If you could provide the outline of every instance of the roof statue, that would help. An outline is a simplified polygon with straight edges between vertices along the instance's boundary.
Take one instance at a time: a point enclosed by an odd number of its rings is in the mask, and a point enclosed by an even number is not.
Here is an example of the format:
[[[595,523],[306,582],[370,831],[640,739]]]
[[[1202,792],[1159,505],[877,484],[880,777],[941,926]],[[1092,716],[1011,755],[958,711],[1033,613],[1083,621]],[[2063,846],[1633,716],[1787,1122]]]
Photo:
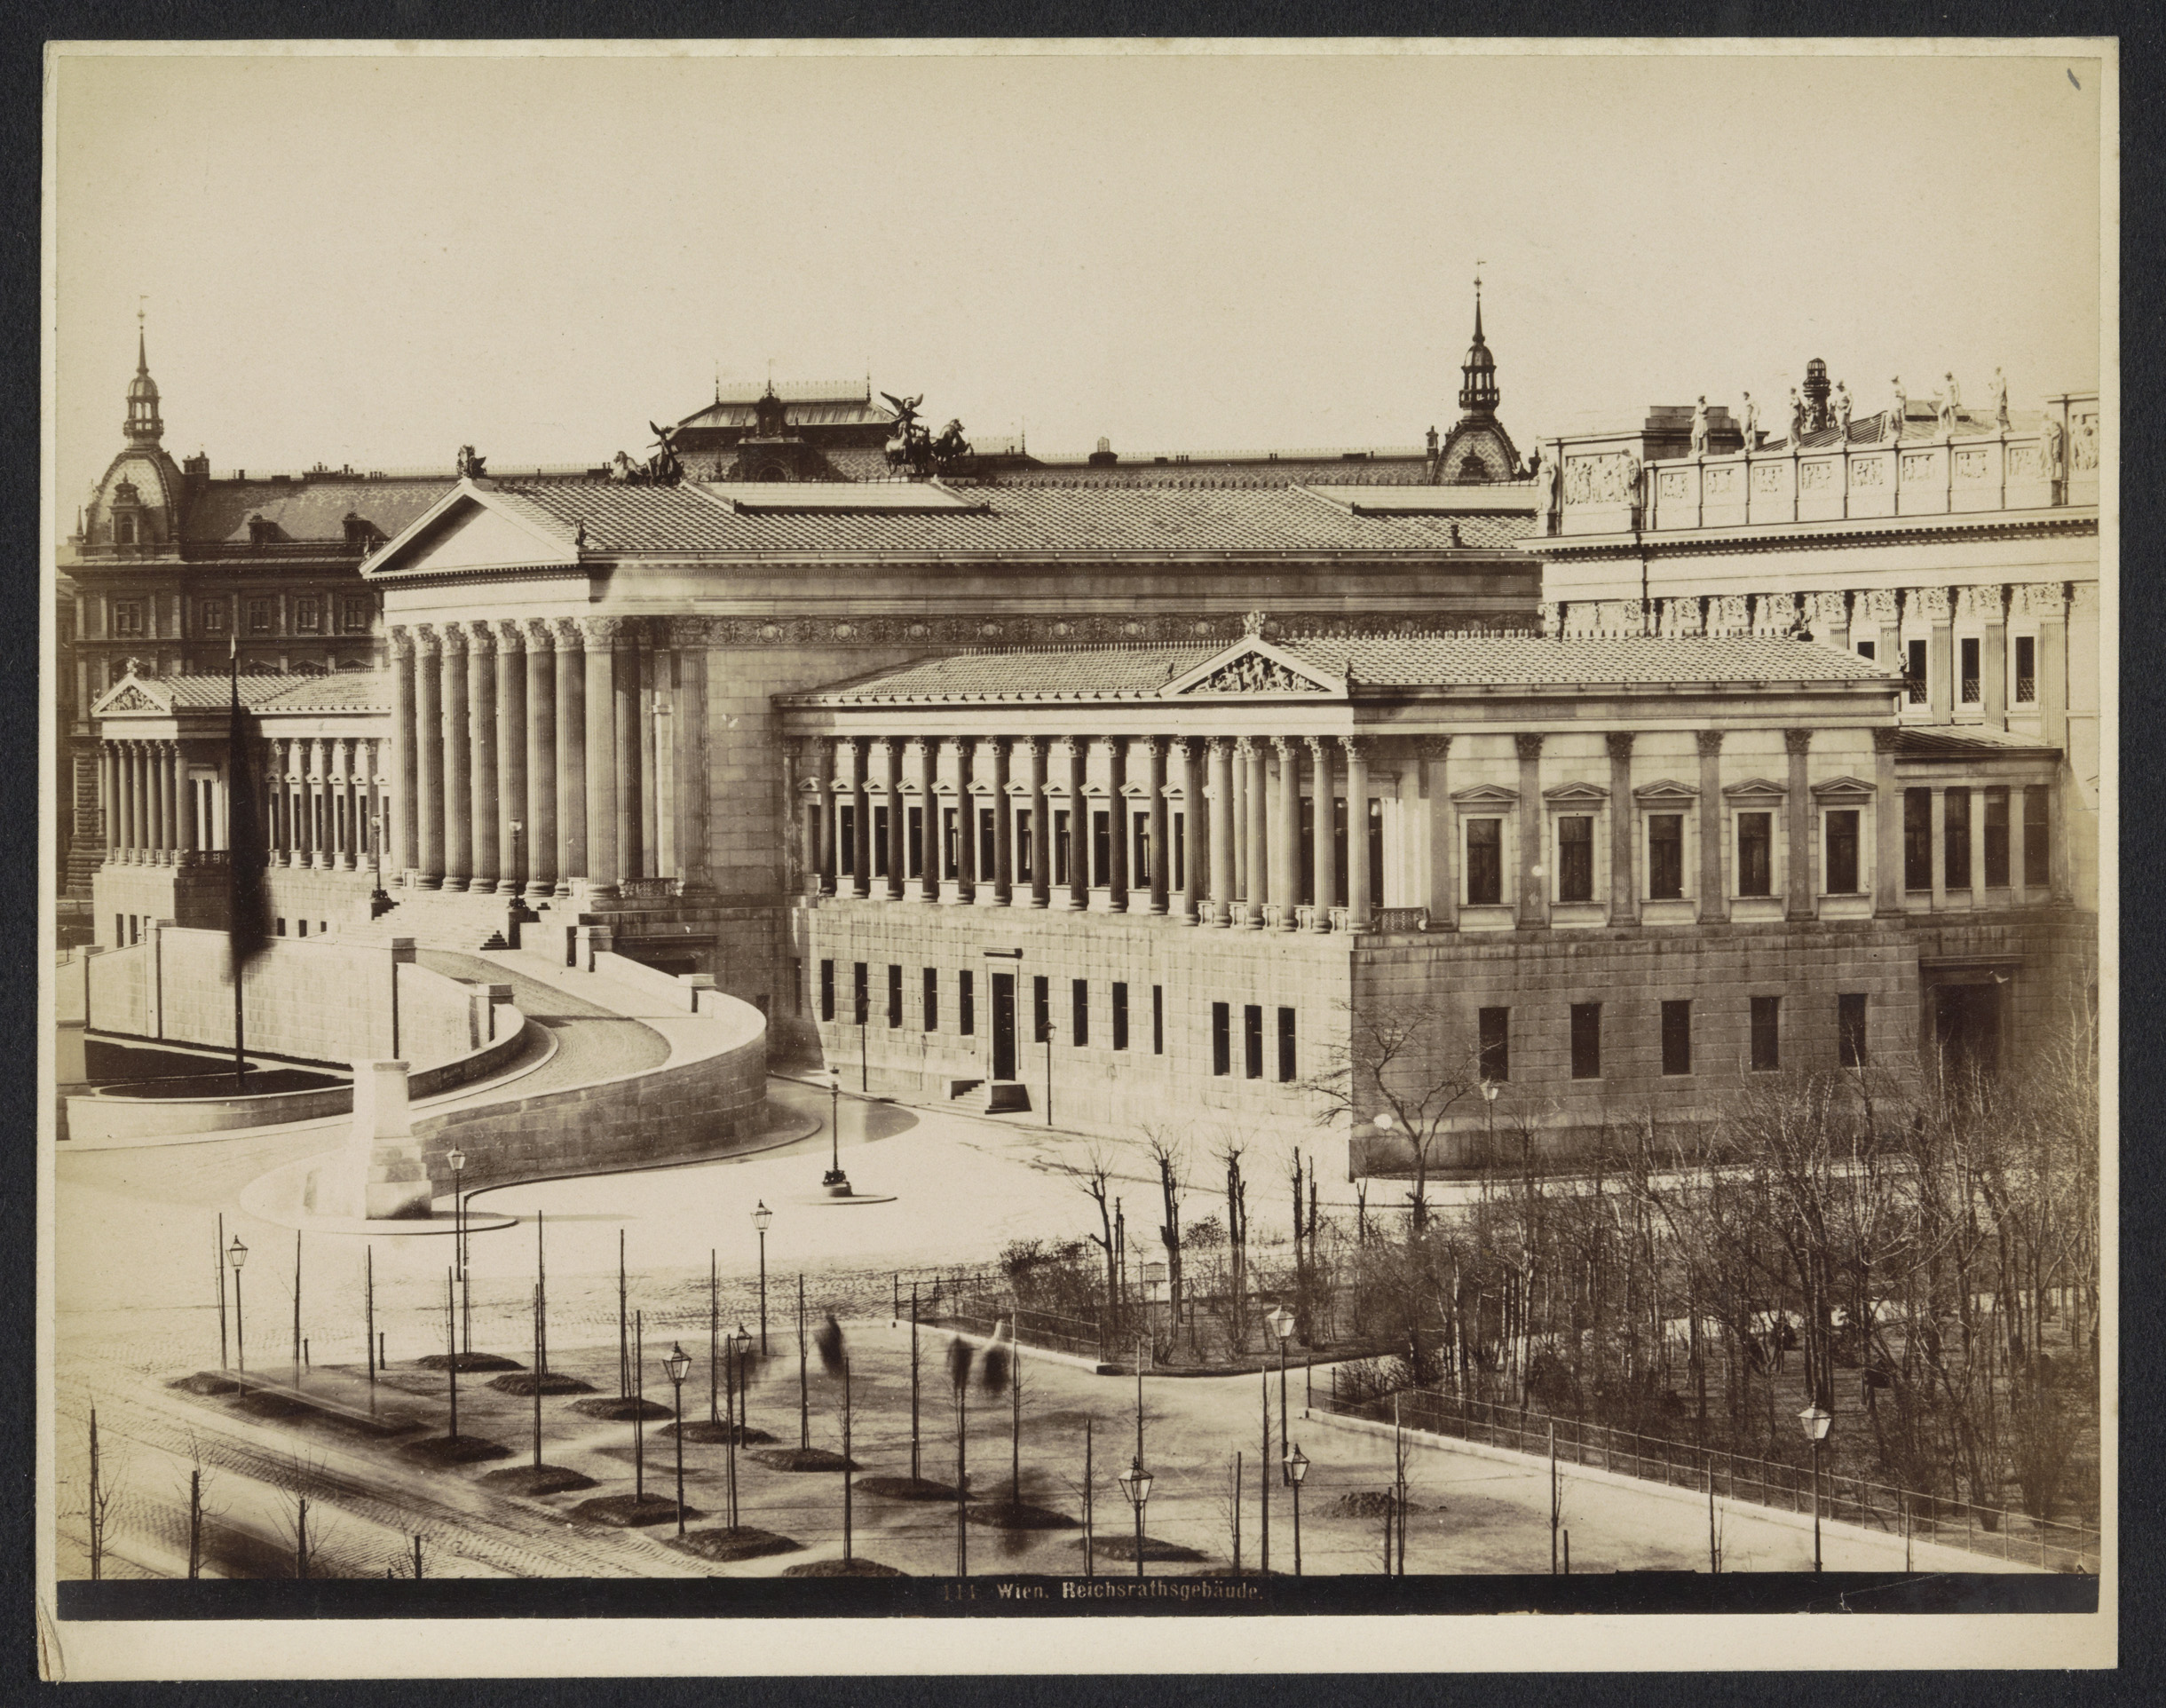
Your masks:
[[[470,444],[459,447],[455,463],[456,471],[460,478],[478,479],[486,476],[486,458],[477,453],[475,447]]]
[[[1690,455],[1696,457],[1703,456],[1707,454],[1709,433],[1709,414],[1706,398],[1704,393],[1697,398],[1692,412],[1690,433]]]
[[[611,479],[625,484],[676,486],[683,477],[683,466],[673,444],[678,429],[650,422],[650,429],[656,436],[655,452],[643,463],[634,464],[627,454],[620,450],[611,463]]]
[[[952,418],[936,439],[921,423],[918,414],[924,394],[901,398],[882,391],[881,395],[897,411],[893,431],[883,448],[889,468],[922,478],[945,472],[956,462],[972,454],[959,418]]]
[[[1892,441],[1901,441],[1905,427],[1908,402],[1900,376],[1891,379],[1893,397],[1888,415],[1888,430],[1885,436]]]
[[[1988,396],[1993,405],[1997,426],[2004,431],[2010,426],[2007,386],[2003,369],[1996,366],[1988,386]]]

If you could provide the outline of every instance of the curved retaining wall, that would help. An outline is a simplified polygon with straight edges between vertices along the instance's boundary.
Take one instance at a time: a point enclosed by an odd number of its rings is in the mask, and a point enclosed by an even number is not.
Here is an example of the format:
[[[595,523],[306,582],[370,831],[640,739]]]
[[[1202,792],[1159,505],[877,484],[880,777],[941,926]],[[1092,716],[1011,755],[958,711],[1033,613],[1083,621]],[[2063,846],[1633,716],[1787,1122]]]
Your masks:
[[[465,1191],[526,1181],[612,1171],[715,1155],[765,1130],[766,1116],[766,1020],[756,1008],[736,999],[702,989],[699,1013],[661,1023],[673,1045],[671,1059],[661,1067],[581,1086],[415,1118],[412,1127],[423,1148],[434,1192],[452,1191],[452,1174],[443,1158],[455,1147],[467,1156],[460,1183]]]

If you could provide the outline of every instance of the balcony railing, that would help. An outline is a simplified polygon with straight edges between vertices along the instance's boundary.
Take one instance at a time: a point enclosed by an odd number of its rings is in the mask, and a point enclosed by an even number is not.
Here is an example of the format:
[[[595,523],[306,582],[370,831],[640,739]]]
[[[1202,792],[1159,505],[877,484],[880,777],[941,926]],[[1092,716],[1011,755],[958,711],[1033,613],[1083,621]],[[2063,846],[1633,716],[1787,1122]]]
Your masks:
[[[1906,688],[1909,703],[1916,705],[1928,704],[1929,697],[1928,684],[1924,678],[1909,677],[1906,679]]]
[[[2029,676],[2020,676],[2016,680],[2015,700],[2019,703],[2035,703],[2037,698],[2036,677]]]
[[[1379,933],[1403,933],[1424,931],[1427,929],[1429,914],[1427,906],[1381,907],[1374,911],[1374,929]]]
[[[1975,676],[1966,676],[1961,680],[1961,702],[1966,704],[1980,703],[1981,699],[1981,679]]]

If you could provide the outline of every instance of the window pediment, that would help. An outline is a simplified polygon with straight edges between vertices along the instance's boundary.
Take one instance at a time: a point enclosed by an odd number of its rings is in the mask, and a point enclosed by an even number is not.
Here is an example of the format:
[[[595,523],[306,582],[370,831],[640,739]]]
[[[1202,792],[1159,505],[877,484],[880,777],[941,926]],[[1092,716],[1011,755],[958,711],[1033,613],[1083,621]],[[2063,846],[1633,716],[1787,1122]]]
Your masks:
[[[1452,792],[1451,798],[1454,804],[1463,809],[1502,809],[1516,806],[1520,797],[1515,789],[1495,784],[1482,784]]]
[[[1811,786],[1810,793],[1817,799],[1825,802],[1861,801],[1870,799],[1877,792],[1875,784],[1846,775]]]
[[[1609,792],[1606,787],[1590,783],[1577,781],[1557,786],[1543,791],[1543,799],[1549,804],[1560,806],[1596,806],[1608,802]]]
[[[1696,800],[1700,792],[1696,787],[1669,779],[1664,779],[1637,787],[1632,791],[1635,801],[1644,805],[1660,806],[1686,804]]]
[[[1779,800],[1787,795],[1787,786],[1762,778],[1756,778],[1724,787],[1722,793],[1725,798],[1737,802],[1763,802]]]

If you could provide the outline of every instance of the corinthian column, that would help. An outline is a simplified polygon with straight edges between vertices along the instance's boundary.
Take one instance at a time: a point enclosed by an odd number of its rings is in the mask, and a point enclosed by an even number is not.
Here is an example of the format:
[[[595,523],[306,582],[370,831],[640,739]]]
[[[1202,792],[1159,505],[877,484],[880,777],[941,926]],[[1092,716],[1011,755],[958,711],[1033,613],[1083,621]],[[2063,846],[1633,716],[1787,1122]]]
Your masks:
[[[1026,743],[1026,796],[1032,830],[1031,858],[1028,863],[1029,905],[1034,909],[1050,907],[1051,829],[1046,792],[1048,744],[1045,738],[1031,737]]]
[[[858,897],[868,899],[871,894],[872,861],[871,805],[868,788],[870,756],[868,741],[853,738],[846,742],[848,786],[852,813],[851,849],[852,879],[850,893]]]
[[[468,889],[474,893],[494,893],[500,875],[497,661],[495,625],[485,620],[468,624],[470,773],[469,798],[472,864]]]
[[[557,815],[557,707],[554,625],[532,620],[526,624],[525,644],[526,708],[526,766],[528,823],[526,894],[536,900],[551,897],[559,871]]]
[[[1370,839],[1367,743],[1350,736],[1340,739],[1348,760],[1348,931],[1365,932],[1373,929]]]
[[[637,620],[621,620],[613,625],[612,681],[613,698],[613,731],[614,747],[613,787],[611,796],[615,804],[613,861],[617,874],[613,882],[645,876],[644,852],[641,838],[641,708],[639,684],[641,626]]]
[[[1088,744],[1085,737],[1066,738],[1070,842],[1069,870],[1070,882],[1066,907],[1072,911],[1084,911],[1088,905],[1090,884],[1090,808],[1086,788]]]
[[[443,804],[445,842],[443,886],[445,891],[465,891],[472,872],[472,804],[470,785],[470,710],[468,701],[467,637],[459,624],[450,622],[440,627],[442,692]]]
[[[1277,929],[1291,930],[1298,927],[1299,867],[1300,743],[1294,739],[1282,736],[1269,738],[1278,761],[1277,822],[1274,828],[1269,872],[1269,900],[1277,912]]]
[[[525,886],[532,828],[528,802],[528,749],[531,735],[527,721],[527,676],[524,626],[513,621],[498,621],[494,718],[497,749],[496,753],[499,893],[518,895]]]
[[[414,859],[408,873],[409,884],[423,890],[438,890],[442,886],[444,867],[444,753],[439,635],[431,627],[414,629],[415,701],[411,752],[413,756],[414,810],[408,819],[414,829]]]
[[[1143,742],[1146,767],[1147,819],[1150,858],[1149,885],[1149,911],[1156,915],[1168,913],[1173,850],[1168,834],[1166,794],[1166,744],[1160,737],[1150,736]]]
[[[555,771],[557,861],[554,896],[569,897],[571,879],[588,876],[586,716],[584,629],[581,620],[559,619],[549,623],[555,645],[556,724]]]
[[[1205,867],[1207,856],[1206,813],[1197,771],[1195,743],[1186,738],[1174,738],[1169,745],[1176,786],[1181,793],[1181,885],[1179,914],[1182,923],[1192,926],[1199,923],[1204,908]],[[1169,861],[1173,844],[1169,840]]]
[[[614,674],[614,651],[621,625],[616,618],[581,619],[585,670],[584,708],[585,803],[587,841],[587,874],[592,892],[606,898],[617,895],[619,880],[619,834],[623,817],[618,775],[619,751]]]
[[[904,899],[907,856],[905,800],[902,789],[905,743],[900,738],[889,737],[878,743],[882,797],[886,813],[884,895],[889,902]]]
[[[674,723],[677,758],[672,775],[678,830],[677,858],[683,875],[683,895],[703,897],[714,893],[711,872],[708,676],[715,630],[708,618],[675,618],[670,623],[670,640],[677,663],[678,688]]]
[[[980,900],[990,899],[993,905],[1012,905],[1014,882],[1011,803],[1008,796],[1010,769],[1010,740],[1001,736],[990,739],[992,770],[991,783],[994,832],[994,867],[989,885],[981,886]]]
[[[1519,828],[1519,870],[1518,924],[1523,928],[1547,927],[1550,919],[1547,882],[1538,874],[1544,867],[1543,803],[1539,786],[1540,761],[1545,736],[1538,732],[1522,732],[1514,737],[1518,755]]]
[[[415,679],[413,632],[403,625],[391,629],[390,639],[393,679],[388,844],[380,856],[384,882],[408,882],[417,866],[416,813]]]
[[[920,739],[919,754],[921,828],[920,832],[921,899],[928,904],[939,902],[943,847],[939,824],[940,799],[937,792],[939,760],[939,740],[928,737]]]
[[[1232,815],[1232,757],[1229,741],[1215,737],[1208,740],[1209,793],[1210,926],[1222,928],[1230,924],[1235,874]]]
[[[1631,780],[1634,735],[1631,732],[1609,732],[1606,738],[1609,763],[1609,816],[1611,875],[1609,922],[1615,926],[1635,922],[1639,915],[1635,873],[1636,836]]]
[[[1258,929],[1262,926],[1269,882],[1269,828],[1268,809],[1268,778],[1265,745],[1261,739],[1244,737],[1237,739],[1237,747],[1245,763],[1246,778],[1245,843],[1247,850],[1245,898],[1249,905],[1248,926]]]
[[[1313,765],[1311,844],[1314,875],[1311,930],[1321,932],[1330,929],[1330,909],[1336,905],[1339,892],[1336,867],[1336,845],[1332,743],[1328,738],[1308,737]]]
[[[1816,875],[1813,829],[1814,803],[1809,789],[1809,752],[1812,732],[1809,729],[1784,731],[1788,765],[1788,792],[1787,807],[1789,857],[1787,917],[1792,920],[1808,920],[1815,915]]]

